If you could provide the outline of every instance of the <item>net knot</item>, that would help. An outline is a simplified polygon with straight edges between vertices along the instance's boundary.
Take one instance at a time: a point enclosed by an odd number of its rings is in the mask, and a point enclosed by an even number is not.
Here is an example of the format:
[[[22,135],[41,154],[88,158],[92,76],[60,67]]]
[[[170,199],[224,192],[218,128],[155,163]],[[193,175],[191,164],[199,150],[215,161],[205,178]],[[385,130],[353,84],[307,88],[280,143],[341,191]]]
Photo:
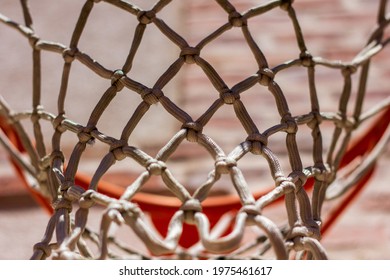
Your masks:
[[[146,25],[152,22],[156,15],[154,11],[150,10],[151,11],[140,11],[137,16],[138,19],[140,23]]]
[[[322,117],[320,113],[317,111],[312,111],[311,114],[313,118],[307,123],[307,126],[312,129],[313,129],[319,125],[322,121]]]
[[[84,192],[79,200],[79,204],[80,208],[87,209],[88,209],[95,205],[95,203],[93,199],[92,198],[92,194],[96,193],[95,192],[94,190],[88,190]]]
[[[203,129],[203,127],[200,123],[196,122],[187,122],[181,127],[187,130],[187,132],[186,137],[189,142],[197,142],[198,140],[198,133],[201,133]]]
[[[53,120],[52,124],[54,129],[55,130],[61,133],[62,133],[66,131],[66,129],[62,124],[65,119],[64,114],[60,114]]]
[[[33,49],[36,49],[37,43],[38,43],[40,39],[39,38],[36,34],[32,33],[28,38],[30,44]]]
[[[290,134],[295,134],[298,130],[298,126],[295,120],[290,114],[286,114],[282,119],[281,122],[286,125],[286,129],[285,127],[284,131]]]
[[[111,77],[111,85],[115,86],[117,89],[117,91],[121,91],[123,89],[124,85],[121,81],[122,77],[126,76],[125,75],[124,72],[120,69],[116,70],[115,70]]]
[[[45,242],[38,242],[33,246],[33,250],[36,251],[41,251],[46,256],[43,258],[49,257],[51,254],[52,250],[50,246],[50,245]]]
[[[184,212],[184,219],[187,224],[195,224],[194,214],[202,211],[202,207],[200,201],[195,199],[189,199],[182,205],[180,209]]]
[[[72,201],[67,199],[65,197],[59,200],[54,203],[54,208],[55,210],[64,209],[70,212],[72,211]]]
[[[200,52],[200,49],[195,47],[191,47],[187,46],[187,47],[182,48],[180,55],[180,56],[184,58],[185,62],[185,63],[190,64],[194,64],[196,61],[195,57],[199,56]]]
[[[268,145],[268,138],[262,134],[258,133],[253,133],[248,136],[246,140],[251,142],[251,153],[255,154],[256,155],[261,155],[263,152],[263,147]]]
[[[291,172],[289,176],[293,182],[297,182],[298,181],[301,183],[297,184],[295,183],[295,186],[302,186],[306,183],[307,179],[307,175],[303,172],[299,170],[294,170],[296,171]],[[297,188],[296,191],[298,190]]]
[[[33,123],[37,123],[40,119],[41,118],[40,115],[43,111],[43,107],[40,105],[35,108],[34,109],[30,117],[30,118]]]
[[[149,105],[151,105],[155,104],[159,102],[159,98],[163,96],[163,92],[159,89],[155,88],[153,89],[147,88],[143,90],[141,94],[142,99]]]
[[[74,185],[74,182],[73,181],[68,179],[69,180],[66,180],[61,184],[60,189],[61,192],[66,192],[70,187]]]
[[[350,76],[350,75],[355,73],[357,71],[357,67],[354,65],[348,65],[344,67],[343,67],[341,72],[344,77]]]
[[[232,26],[236,27],[240,27],[245,26],[247,25],[247,21],[239,12],[235,11],[234,11],[229,14],[229,22]]]
[[[124,147],[127,146],[127,142],[125,140],[121,140],[116,142],[110,147],[110,152],[113,153],[114,156],[117,161],[120,161],[126,158],[126,155],[123,150]]]
[[[152,159],[154,160],[150,160],[147,164],[147,168],[148,172],[152,175],[156,175],[156,176],[160,175],[164,172],[167,167],[165,163],[166,162],[155,160],[157,159]]]
[[[306,67],[310,67],[314,66],[313,56],[307,51],[305,51],[300,54],[300,56],[301,64]]]
[[[78,134],[77,132],[78,139],[79,137],[79,142],[84,144],[85,143],[89,143],[93,142],[94,138],[92,137],[91,133],[95,128],[84,127]]]
[[[53,150],[50,155],[50,162],[52,163],[57,159],[61,160],[61,162],[64,162],[65,158],[63,152],[58,150]]]
[[[225,104],[233,104],[236,100],[240,99],[240,95],[237,93],[231,90],[224,90],[220,95]]]
[[[63,57],[65,62],[68,63],[72,63],[75,58],[76,54],[78,51],[78,49],[76,48],[68,48],[64,50],[62,54]]]
[[[64,197],[69,200],[72,201],[76,201],[80,199],[85,191],[82,187],[76,185],[72,185],[64,194]]]
[[[329,178],[330,177],[329,174],[331,173],[330,168],[326,165],[324,163],[320,162],[321,163],[317,163],[313,166],[312,173],[313,173],[316,180],[330,183]]]
[[[293,2],[293,0],[281,0],[280,3],[280,8],[283,10],[288,11],[290,8]]]
[[[233,158],[224,157],[217,159],[217,161],[215,163],[216,172],[220,174],[226,174],[230,173],[232,167],[234,167],[238,164],[237,163]]]
[[[248,205],[244,205],[241,209],[240,212],[244,212],[245,213],[249,216],[256,216],[261,215],[260,211],[259,210],[256,206],[257,205],[251,204],[246,204]]]
[[[259,79],[259,83],[264,86],[269,86],[270,82],[274,79],[275,74],[274,73],[271,69],[267,68],[263,68],[258,71]]]

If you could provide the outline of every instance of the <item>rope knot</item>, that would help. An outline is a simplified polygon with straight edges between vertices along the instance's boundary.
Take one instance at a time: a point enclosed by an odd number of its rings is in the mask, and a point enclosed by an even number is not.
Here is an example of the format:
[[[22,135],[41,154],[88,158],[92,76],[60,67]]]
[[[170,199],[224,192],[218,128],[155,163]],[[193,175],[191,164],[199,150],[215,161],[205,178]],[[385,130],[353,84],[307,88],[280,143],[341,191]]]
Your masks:
[[[128,143],[124,140],[121,140],[117,142],[110,147],[110,152],[113,153],[114,156],[117,161],[120,161],[126,158],[126,154],[124,153],[123,149],[127,144]]]
[[[92,130],[94,130],[94,128],[92,128],[84,127],[78,134],[77,132],[78,139],[79,137],[79,142],[84,144],[85,143],[91,143],[95,140],[94,139],[91,134]]]
[[[60,114],[53,120],[52,124],[54,129],[55,130],[61,133],[62,133],[66,131],[66,129],[63,125],[63,121],[67,118],[64,117],[64,114]]]
[[[198,140],[198,133],[201,133],[203,129],[203,126],[200,124],[196,122],[187,122],[181,127],[187,130],[187,132],[186,137],[188,141],[193,142],[197,142]]]
[[[253,204],[247,204],[242,207],[240,211],[243,212],[244,212],[250,216],[257,216],[261,214],[258,208]]]
[[[78,49],[76,48],[71,48],[73,49],[68,48],[64,50],[62,54],[63,57],[65,62],[68,63],[72,63],[75,58],[76,54],[78,51]]]
[[[35,108],[34,109],[30,117],[30,118],[33,123],[37,123],[40,119],[41,118],[40,115],[42,113],[43,109],[44,108],[40,105]]]
[[[297,184],[295,182],[295,186],[298,187],[303,187],[307,180],[307,176],[304,172],[297,170],[296,170],[292,172],[289,176],[293,182],[301,181],[299,182],[301,183]],[[296,192],[297,191],[300,189],[298,188],[296,188]]]
[[[202,210],[201,202],[195,199],[189,199],[182,205],[180,209],[184,212],[184,219],[187,224],[195,224],[195,220],[194,217],[195,213],[203,211]]]
[[[147,163],[147,169],[149,173],[149,174],[157,176],[162,174],[165,170],[167,167],[165,163],[166,162],[160,161],[153,159]]]
[[[195,57],[199,56],[200,52],[200,49],[195,47],[191,47],[187,46],[187,47],[182,48],[180,55],[180,56],[184,58],[185,62],[188,64],[194,64],[196,61]]]
[[[69,200],[65,198],[64,198],[57,201],[54,204],[54,208],[55,210],[64,209],[71,213],[72,209],[72,201]]]
[[[274,73],[271,69],[267,68],[263,68],[258,71],[259,79],[259,83],[264,86],[269,86],[270,82],[274,79],[275,74]]]
[[[137,16],[138,19],[141,24],[145,24],[146,25],[152,22],[156,15],[154,11],[150,10],[152,11],[140,11]]]
[[[216,172],[220,174],[226,174],[230,173],[231,168],[237,165],[236,161],[234,159],[230,158],[222,157],[224,158],[217,159],[217,160],[215,163]]]
[[[307,51],[305,51],[300,54],[300,56],[301,64],[306,67],[310,67],[314,66],[314,63],[312,55]]]
[[[342,72],[343,77],[345,77],[350,76],[350,75],[355,73],[357,71],[357,67],[354,65],[349,65],[345,67],[343,67],[343,68],[341,72]]]
[[[141,94],[142,99],[149,105],[151,105],[155,104],[159,102],[159,98],[163,96],[163,92],[159,89],[155,88],[153,89],[147,88],[143,90]]]
[[[82,187],[74,185],[69,188],[68,189],[64,194],[65,198],[71,201],[75,201],[80,199],[85,191]]]
[[[53,150],[50,155],[50,161],[51,165],[56,159],[58,159],[62,162],[66,161],[65,160],[65,158],[63,152],[58,150]]]
[[[30,44],[33,49],[36,49],[38,43],[40,39],[37,35],[33,33],[34,34],[29,35],[28,39]]]
[[[240,95],[235,92],[232,91],[228,89],[227,89],[221,93],[220,96],[226,105],[227,104],[233,104],[236,100],[240,99]]]
[[[293,2],[293,0],[281,0],[280,4],[280,8],[285,11],[288,11],[290,8]]]
[[[33,250],[36,251],[42,251],[45,256],[45,258],[51,255],[51,253],[52,249],[51,249],[50,245],[44,242],[40,242],[36,243],[33,247]]]
[[[284,131],[290,134],[295,134],[298,130],[298,126],[295,120],[290,114],[286,114],[282,119],[281,122],[286,125],[286,129],[285,127]]]
[[[229,14],[229,22],[232,26],[236,27],[240,27],[245,26],[247,25],[247,21],[245,17],[244,19],[243,17],[239,12],[235,11]]]
[[[310,120],[307,124],[308,127],[312,129],[313,129],[318,126],[322,122],[322,118],[321,114],[317,111],[312,111],[311,114],[313,116],[312,120]]]
[[[246,140],[251,142],[252,145],[251,148],[250,152],[256,155],[261,155],[263,152],[263,147],[268,145],[268,138],[262,134],[258,133],[254,133],[250,135],[249,135]]]
[[[121,81],[122,77],[126,76],[125,75],[124,72],[120,69],[116,70],[115,70],[111,77],[111,85],[115,86],[117,89],[117,91],[121,91],[123,89],[124,85]]]
[[[88,209],[92,207],[95,203],[91,196],[92,196],[93,192],[94,193],[96,192],[93,190],[88,190],[84,192],[79,200],[80,209],[81,208]]]

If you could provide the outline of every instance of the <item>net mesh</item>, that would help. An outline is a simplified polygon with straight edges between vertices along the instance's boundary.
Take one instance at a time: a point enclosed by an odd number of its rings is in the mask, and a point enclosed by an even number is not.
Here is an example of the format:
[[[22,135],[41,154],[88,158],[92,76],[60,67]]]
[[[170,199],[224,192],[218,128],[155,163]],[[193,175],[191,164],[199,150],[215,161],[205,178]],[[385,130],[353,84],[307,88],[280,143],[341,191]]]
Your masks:
[[[195,45],[191,44],[168,24],[162,12],[176,1],[160,0],[150,9],[144,10],[126,0],[85,1],[68,45],[45,40],[36,34],[33,27],[33,19],[26,0],[21,0],[25,23],[19,23],[0,14],[0,22],[18,31],[27,39],[32,48],[33,66],[32,108],[26,112],[15,112],[4,98],[0,96],[0,110],[3,126],[9,125],[15,133],[25,155],[18,151],[4,133],[0,134],[1,143],[32,183],[33,189],[51,202],[53,212],[42,240],[34,246],[33,259],[50,258],[72,259],[85,258],[237,258],[242,257],[262,258],[268,250],[278,259],[286,259],[297,253],[308,258],[326,259],[327,255],[321,244],[322,208],[325,199],[337,197],[345,193],[362,177],[371,171],[372,165],[388,143],[388,132],[378,144],[371,155],[342,180],[335,175],[344,164],[353,133],[367,120],[389,107],[389,98],[367,111],[363,110],[370,62],[390,41],[384,34],[390,20],[386,12],[387,1],[380,1],[376,24],[366,45],[351,61],[330,60],[312,55],[308,49],[292,1],[271,1],[241,12],[229,1],[219,0],[215,1],[226,14],[226,22]],[[111,70],[80,49],[79,42],[92,10],[103,1],[123,11],[138,21],[128,55],[121,69]],[[210,61],[202,57],[202,50],[233,28],[240,29],[259,71],[229,87]],[[251,31],[251,20],[280,7],[291,21],[300,55],[272,68]],[[131,69],[147,29],[153,25],[180,50],[178,56],[150,87],[132,78]],[[67,117],[65,108],[71,67],[76,61],[80,63],[102,78],[109,80],[110,84],[92,110],[86,124]],[[196,120],[166,93],[167,84],[179,74],[187,63],[194,65],[203,71],[216,93],[215,98]],[[154,104],[160,104],[163,109],[181,124],[180,128],[154,156],[139,147],[132,145],[129,139],[143,118]],[[192,191],[172,173],[167,162],[185,141],[197,144],[212,157],[214,165],[207,178]],[[148,215],[148,210],[137,198],[147,183],[156,176],[160,177],[164,186],[174,197],[173,213],[166,226],[166,233],[158,231]],[[285,91],[278,85],[278,74],[293,68],[304,68],[308,75],[310,111],[297,115],[291,114]],[[41,55],[47,52],[62,55],[64,62],[60,89],[57,95],[57,111],[48,111],[42,106],[41,87]],[[224,150],[218,142],[204,131],[217,112],[230,105],[246,134],[231,151]],[[140,100],[118,138],[99,131],[99,120],[118,94],[138,95]],[[343,83],[338,106],[334,112],[322,112],[316,87],[315,70],[323,66],[341,74]],[[276,106],[278,115],[273,124],[261,131],[241,99],[251,89],[265,88]],[[116,163],[131,158],[142,170],[137,177],[117,198],[99,189],[102,178]],[[237,163],[250,154],[264,159],[274,183],[274,188],[258,193],[251,190]],[[210,221],[205,207],[217,182],[227,175],[239,201],[217,221]],[[94,142],[102,143],[106,150],[86,189],[81,187],[77,176],[81,159],[87,146]],[[303,166],[296,134],[305,126],[310,128],[313,161],[307,166]],[[120,237],[109,232],[115,225],[122,225],[134,233],[148,249],[146,253],[131,248],[137,241],[121,242]],[[278,225],[263,213],[267,206],[283,198],[287,220],[283,226]],[[283,169],[279,158],[269,144],[272,138],[283,134],[288,157],[288,172]],[[187,249],[180,245],[185,224],[195,227],[200,242]],[[62,145],[64,133],[76,135],[78,139],[69,158],[65,158]],[[102,209],[100,229],[96,233],[88,227],[88,219],[96,206]],[[324,152],[322,127],[328,124],[334,125],[329,148]],[[352,90],[352,76],[358,73],[359,81],[355,100],[351,100]],[[53,125],[52,135],[43,134],[42,125],[45,121]],[[23,124],[24,120],[31,120],[33,139],[29,137]],[[255,235],[248,238],[245,234],[247,228],[251,228]],[[46,139],[51,137],[51,146],[46,145]],[[309,183],[313,185],[312,193],[307,188]],[[260,248],[253,253],[254,246]]]

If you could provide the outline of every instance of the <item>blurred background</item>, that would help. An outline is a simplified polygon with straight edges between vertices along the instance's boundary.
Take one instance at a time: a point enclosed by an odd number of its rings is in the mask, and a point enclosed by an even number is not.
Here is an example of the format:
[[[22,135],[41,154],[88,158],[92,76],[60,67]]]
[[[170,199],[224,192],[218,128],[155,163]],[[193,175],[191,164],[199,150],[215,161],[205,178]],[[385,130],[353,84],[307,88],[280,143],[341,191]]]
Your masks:
[[[381,157],[376,173],[363,192],[339,219],[336,224],[324,238],[323,243],[331,259],[390,259],[390,226],[389,222],[390,204],[390,174],[388,170],[390,162],[390,149]],[[312,55],[334,60],[349,61],[364,47],[375,25],[379,0],[295,0],[294,5],[308,49]],[[4,150],[0,145],[0,259],[28,259],[32,252],[32,246],[42,238],[49,216],[31,199],[14,173]],[[108,69],[120,69],[127,57],[138,21],[136,17],[101,0],[93,9],[78,47]],[[26,38],[10,27],[0,23],[0,93],[15,111],[31,110],[32,63],[31,48]],[[214,0],[174,1],[157,15],[193,46],[227,21],[227,14]],[[201,56],[211,64],[230,87],[257,72],[257,64],[239,28],[233,28],[202,49]],[[290,18],[284,10],[277,8],[248,22],[249,28],[255,40],[264,53],[271,68],[300,56]],[[85,1],[75,0],[57,1],[55,5],[49,0],[29,0],[34,28],[40,38],[68,45],[76,22]],[[154,24],[149,24],[128,77],[150,87],[178,57],[180,49],[162,34]],[[196,120],[218,98],[218,94],[200,68],[193,65],[185,65],[165,89],[164,94]],[[110,84],[109,80],[102,79],[76,60],[73,64],[65,107],[68,118],[85,125],[93,108]],[[130,143],[154,156],[180,128],[181,123],[167,113],[159,104],[152,106],[130,137]],[[214,162],[199,145],[187,142],[179,147],[167,164],[175,176],[189,188],[194,188],[204,181]],[[227,154],[247,136],[231,107],[223,106],[210,121],[203,132],[215,140]],[[122,130],[141,100],[140,96],[125,89],[116,96],[98,123],[99,130],[110,136],[119,137]],[[284,92],[293,115],[299,115],[310,111],[306,70],[302,68],[293,68],[278,74],[276,80]],[[56,53],[42,52],[42,104],[46,110],[55,113],[64,59]],[[390,62],[390,49],[386,48],[374,58],[370,70],[367,99],[363,108],[367,109],[389,96]],[[316,71],[317,90],[322,111],[337,111],[343,78],[339,70],[317,66]],[[279,121],[273,98],[265,91],[256,95],[252,89],[241,98],[261,132]],[[267,169],[267,164],[249,155],[239,162],[249,186],[256,188],[273,184]],[[126,185],[142,170],[135,163],[124,160],[115,166],[106,177],[116,183]],[[108,148],[99,142],[87,149],[82,158],[81,171],[92,175]],[[13,0],[1,0],[0,13],[23,24],[22,10],[19,3]],[[299,143],[304,166],[311,162],[311,143],[310,130],[302,128]],[[273,149],[287,169],[288,165],[283,139],[275,137]],[[268,1],[230,0],[240,13]],[[68,158],[77,139],[70,133],[65,133],[64,152]],[[154,5],[154,0],[131,1],[146,11]],[[224,193],[233,191],[222,179],[215,190]],[[52,128],[49,124],[43,127],[49,145]],[[324,128],[324,149],[332,134]],[[358,81],[354,80],[353,91],[355,95]]]

